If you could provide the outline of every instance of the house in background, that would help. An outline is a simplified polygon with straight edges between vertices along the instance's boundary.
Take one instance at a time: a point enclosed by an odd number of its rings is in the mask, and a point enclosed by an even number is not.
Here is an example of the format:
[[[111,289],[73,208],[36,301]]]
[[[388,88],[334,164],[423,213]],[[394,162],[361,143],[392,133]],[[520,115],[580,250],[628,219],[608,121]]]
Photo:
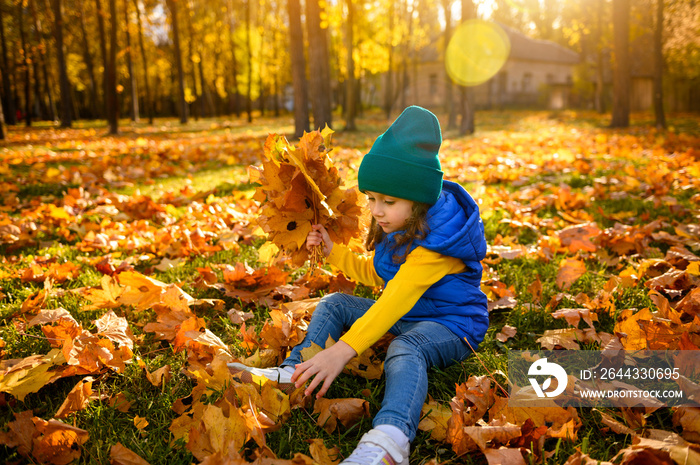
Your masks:
[[[533,39],[511,28],[501,25],[510,40],[511,47],[509,57],[501,70],[487,82],[474,87],[475,102],[478,108],[498,108],[504,106],[535,106],[557,109],[567,108],[573,84],[574,67],[580,62],[578,54],[554,42]],[[397,72],[400,81],[406,81],[405,85],[395,85],[394,88],[402,88],[404,94],[398,93],[394,102],[394,109],[410,104],[415,104],[431,108],[438,108],[444,106],[448,79],[443,60],[443,52],[434,45],[424,48],[421,54],[405,72]],[[382,75],[370,86],[371,91],[363,96],[363,104],[381,106],[386,77]],[[457,99],[457,85],[452,94]]]

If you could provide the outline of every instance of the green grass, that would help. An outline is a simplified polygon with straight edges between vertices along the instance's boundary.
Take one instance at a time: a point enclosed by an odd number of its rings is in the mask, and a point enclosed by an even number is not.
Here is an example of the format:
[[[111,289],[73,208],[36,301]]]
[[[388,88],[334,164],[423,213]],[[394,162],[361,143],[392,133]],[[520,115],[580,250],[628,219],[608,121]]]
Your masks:
[[[609,138],[619,134],[650,142],[648,115],[634,115],[632,129],[617,132],[606,129],[607,118],[587,112],[538,113],[514,111],[478,113],[476,135],[461,137],[452,129],[443,131],[456,154],[485,137],[509,147],[534,139],[537,145],[512,152],[524,165],[541,167],[514,183],[501,181],[487,185],[480,180],[469,183],[470,192],[484,192],[483,199],[491,208],[482,209],[487,242],[493,244],[497,239],[535,248],[539,240],[568,225],[552,201],[529,213],[530,200],[517,200],[522,211],[516,215],[506,201],[521,197],[528,188],[542,188],[542,196],[556,196],[559,186],[567,185],[573,193],[589,195],[584,211],[604,230],[618,222],[638,227],[663,217],[665,231],[673,235],[675,222],[697,223],[698,209],[693,190],[670,184],[664,194],[675,198],[679,206],[651,200],[649,191],[635,190],[622,194],[617,184],[603,185],[599,179],[621,177],[626,167],[640,171],[651,161],[644,158],[587,154],[587,160],[601,163],[582,173],[575,164],[566,170],[550,170],[540,158],[543,145],[568,133],[582,133],[571,145],[602,135]],[[185,352],[174,352],[170,345],[143,331],[143,325],[156,320],[154,310],[139,312],[121,306],[114,311],[127,318],[138,341],[134,352],[151,371],[170,364],[173,379],[159,388],[152,385],[136,362],[129,365],[123,374],[108,371],[96,377],[92,390],[109,398],[123,393],[133,406],[123,413],[103,401],[93,401],[86,409],[69,416],[65,421],[87,430],[90,436],[78,463],[108,463],[110,447],[119,442],[153,464],[189,464],[197,461],[181,442],[175,444],[169,426],[177,415],[171,408],[175,400],[188,397],[196,383],[180,372],[187,364]],[[620,267],[607,266],[592,253],[581,254],[588,271],[566,290],[555,285],[560,261],[572,255],[561,252],[546,260],[533,255],[498,260],[489,265],[488,276],[515,290],[515,307],[494,309],[490,314],[491,326],[474,356],[444,369],[432,369],[429,374],[429,395],[445,405],[455,396],[455,385],[466,382],[470,376],[490,376],[507,390],[507,355],[510,350],[539,350],[537,340],[548,330],[568,327],[566,321],[551,316],[556,309],[581,307],[575,296],[582,294],[593,300],[622,267],[638,264],[642,257],[622,257]],[[216,153],[215,137],[222,136],[236,143],[261,144],[268,132],[292,133],[289,119],[257,118],[251,126],[241,120],[207,119],[181,126],[176,120],[157,120],[155,125],[122,121],[122,135],[115,139],[107,136],[105,122],[76,122],[73,130],[54,146],[51,139],[59,132],[51,124],[40,124],[29,131],[34,146],[60,153],[61,162],[47,162],[52,167],[75,167],[90,160],[71,160],[81,152],[73,144],[99,145],[114,140],[132,142],[138,138],[199,144],[206,153]],[[161,162],[177,164],[166,178],[129,179],[130,184],[115,189],[105,186],[111,192],[125,196],[146,195],[158,204],[169,191],[176,194],[186,188],[203,203],[209,195],[233,204],[239,191],[250,197],[254,187],[247,182],[246,163],[225,164],[218,159],[181,159]],[[223,300],[225,310],[238,307],[255,315],[246,325],[260,330],[269,316],[269,308],[227,297],[220,290],[196,288],[197,268],[241,262],[258,268],[258,249],[264,241],[259,238],[241,243],[239,249],[189,255],[173,268],[163,272],[154,268],[164,256],[147,248],[137,250],[121,249],[115,263],[130,259],[135,269],[165,283],[177,283],[194,298]],[[51,348],[40,327],[24,328],[15,317],[27,297],[44,288],[43,282],[28,283],[17,277],[0,278],[0,336],[5,343],[0,360],[47,353]],[[277,431],[266,434],[267,446],[281,458],[290,459],[298,452],[309,454],[307,439],[322,438],[328,447],[337,446],[346,458],[364,432],[371,428],[371,418],[329,434],[316,424],[318,415],[300,407]],[[609,460],[620,450],[632,443],[632,437],[606,432],[598,412],[585,408],[577,409],[582,422],[576,441],[548,439],[544,448],[553,454],[542,463],[563,464],[578,449],[597,460]],[[0,243],[0,276],[25,269],[39,257],[53,257],[58,263],[102,256],[103,252],[79,252],[74,246],[82,236],[68,240],[51,225],[37,224],[36,244],[20,247]],[[10,179],[24,179],[16,194],[22,202],[0,209],[0,225],[21,221],[31,202],[60,204],[67,190],[80,185],[34,178],[31,158],[25,163],[12,165]],[[40,418],[50,419],[81,376],[61,379],[20,401],[6,395],[0,408],[0,432],[16,414],[31,408]],[[428,432],[419,432],[413,444],[411,463],[422,464],[434,459],[439,463],[486,464],[478,451],[457,457],[449,444],[431,439]],[[385,386],[383,380],[372,381],[342,373],[325,396],[331,398],[361,397],[369,402],[371,416],[379,410]],[[358,122],[358,132],[336,131],[335,145],[364,153],[388,124],[383,114],[370,112]],[[197,316],[239,356],[250,355],[240,346],[239,329],[223,312],[201,309]],[[48,297],[45,308],[65,308],[88,330],[95,330],[94,323],[105,311],[82,309],[89,302],[73,292]],[[653,307],[643,280],[635,286],[621,289],[612,295],[616,310]],[[82,262],[79,277],[53,285],[63,292],[98,285],[102,275],[95,267]],[[697,117],[684,116],[670,119],[674,130],[662,137],[700,136]],[[672,431],[671,409],[661,409],[648,417],[650,427]],[[169,217],[191,228],[188,202],[167,208]],[[599,312],[595,330],[612,333],[618,316]],[[24,463],[15,449],[0,445],[0,461]],[[27,141],[4,142],[7,153],[30,153]],[[124,219],[117,222],[127,228],[154,224],[159,230],[167,226],[147,220]],[[517,327],[517,335],[504,343],[495,338],[505,324]],[[100,226],[101,215],[84,213],[77,226]],[[538,278],[542,285],[541,299],[536,302],[528,289]],[[669,244],[652,242],[652,256],[663,256]],[[376,298],[375,289],[358,285],[355,295]],[[143,433],[133,425],[136,415],[150,422]],[[533,227],[518,224],[525,212],[533,222]],[[117,153],[115,163],[136,160]],[[307,268],[289,270],[295,279]],[[618,415],[617,409],[604,409],[605,414]],[[138,160],[149,162],[148,150]],[[556,296],[559,305],[547,307]],[[220,280],[223,272],[213,267]],[[514,167],[503,179],[516,172]],[[9,128],[18,133],[25,129]]]

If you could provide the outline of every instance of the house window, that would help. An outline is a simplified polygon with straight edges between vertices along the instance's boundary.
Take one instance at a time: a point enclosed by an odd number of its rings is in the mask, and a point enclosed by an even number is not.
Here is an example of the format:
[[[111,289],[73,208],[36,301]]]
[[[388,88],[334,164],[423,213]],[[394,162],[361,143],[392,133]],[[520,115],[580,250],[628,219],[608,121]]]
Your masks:
[[[529,92],[530,88],[531,88],[532,78],[532,74],[528,72],[524,74],[522,79],[521,88],[522,92]]]
[[[438,78],[437,74],[430,74],[429,77],[429,91],[431,96],[437,95],[438,91]]]

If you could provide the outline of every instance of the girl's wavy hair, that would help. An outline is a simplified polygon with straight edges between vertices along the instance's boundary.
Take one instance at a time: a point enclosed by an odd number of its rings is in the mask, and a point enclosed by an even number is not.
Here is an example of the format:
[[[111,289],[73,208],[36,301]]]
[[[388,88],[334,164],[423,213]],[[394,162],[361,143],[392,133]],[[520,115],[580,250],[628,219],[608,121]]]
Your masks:
[[[431,205],[419,202],[413,202],[411,215],[407,220],[403,231],[395,235],[395,243],[393,247],[394,252],[393,261],[396,263],[402,263],[410,251],[414,240],[422,240],[427,236],[430,230],[427,219],[427,214]],[[368,251],[373,251],[378,243],[382,241],[386,234],[378,224],[373,217],[365,243],[365,246]],[[405,250],[401,255],[395,255],[399,250]]]

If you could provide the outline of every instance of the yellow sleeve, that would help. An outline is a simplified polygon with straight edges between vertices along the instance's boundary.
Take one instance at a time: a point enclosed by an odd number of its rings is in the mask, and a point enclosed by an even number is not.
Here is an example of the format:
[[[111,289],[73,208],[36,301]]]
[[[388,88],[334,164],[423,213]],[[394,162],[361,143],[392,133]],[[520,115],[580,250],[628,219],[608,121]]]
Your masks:
[[[384,282],[377,274],[374,268],[373,261],[374,253],[369,257],[357,255],[343,245],[334,244],[330,254],[327,258],[327,262],[337,267],[353,280],[369,286],[383,286]]]
[[[368,348],[387,332],[399,319],[409,312],[427,289],[446,275],[460,272],[465,269],[464,263],[457,258],[445,256],[418,246],[408,255],[396,274],[387,284],[382,294],[376,302],[341,338],[359,354]]]

